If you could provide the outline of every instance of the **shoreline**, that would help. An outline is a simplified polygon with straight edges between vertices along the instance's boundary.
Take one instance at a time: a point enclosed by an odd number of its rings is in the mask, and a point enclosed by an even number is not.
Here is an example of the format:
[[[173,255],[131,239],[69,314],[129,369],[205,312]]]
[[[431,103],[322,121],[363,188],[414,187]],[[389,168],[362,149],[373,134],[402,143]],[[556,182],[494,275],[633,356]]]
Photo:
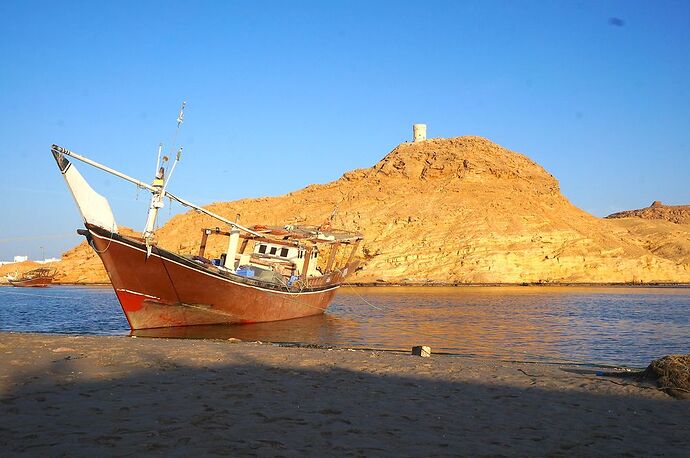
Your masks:
[[[334,344],[325,344],[295,341],[281,341],[242,339],[234,337],[209,336],[205,335],[178,335],[169,333],[169,329],[181,329],[203,327],[217,327],[222,328],[233,325],[221,325],[203,325],[173,328],[159,328],[139,330],[124,330],[120,333],[99,334],[89,333],[65,333],[53,332],[0,330],[0,341],[4,334],[50,337],[71,337],[122,338],[164,340],[223,342],[254,344],[285,348],[292,348],[308,350],[370,352],[405,356],[409,355],[410,351],[392,347],[386,348],[378,348],[353,345],[349,346]],[[512,364],[536,364],[550,366],[563,366],[586,369],[603,369],[616,371],[622,374],[640,371],[644,370],[648,365],[602,363],[542,357],[535,355],[531,358],[520,359],[507,356],[466,353],[455,353],[447,351],[439,351],[432,349],[434,357],[440,357],[464,360]]]
[[[334,348],[296,347],[228,340],[197,340],[134,338],[126,336],[86,336],[0,332],[0,364],[7,369],[0,374],[0,443],[9,453],[33,455],[72,455],[156,453],[239,454],[310,456],[357,454],[380,456],[478,455],[555,455],[583,456],[615,454],[683,456],[690,447],[688,403],[674,399],[654,387],[596,375],[568,364],[524,363],[437,355],[425,359],[402,353]]]
[[[559,283],[552,282],[536,283],[481,283],[427,282],[405,283],[394,283],[376,282],[374,283],[346,283],[341,286],[362,287],[455,287],[459,288],[466,287],[478,288],[485,287],[492,287],[496,288],[509,287],[541,287],[545,288],[554,287],[617,287],[624,288],[628,287],[639,288],[644,288],[653,287],[663,288],[667,287],[690,288],[690,283],[665,283],[661,282],[647,283]]]
[[[476,288],[486,287],[499,288],[522,287],[537,287],[541,288],[558,287],[573,287],[594,288],[599,287],[622,288],[690,288],[690,283],[666,283],[662,282],[642,283],[574,283],[570,282],[560,283],[551,282],[537,283],[466,283],[444,282],[389,282],[355,283],[343,283],[340,287],[370,288],[373,287],[434,287],[461,288],[465,287]],[[50,286],[83,286],[106,287],[112,287],[112,283],[85,283],[55,282]],[[8,283],[4,283],[0,282],[0,287],[5,286],[12,286]]]

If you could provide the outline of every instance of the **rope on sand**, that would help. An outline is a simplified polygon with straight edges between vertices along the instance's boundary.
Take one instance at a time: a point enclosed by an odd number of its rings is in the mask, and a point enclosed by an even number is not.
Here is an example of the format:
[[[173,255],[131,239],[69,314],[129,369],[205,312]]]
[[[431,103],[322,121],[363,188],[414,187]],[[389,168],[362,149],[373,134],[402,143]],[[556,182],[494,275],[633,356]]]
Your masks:
[[[690,354],[686,355],[669,355],[653,361],[646,370],[639,374],[640,378],[656,380],[659,389],[674,397],[681,399],[690,399]]]

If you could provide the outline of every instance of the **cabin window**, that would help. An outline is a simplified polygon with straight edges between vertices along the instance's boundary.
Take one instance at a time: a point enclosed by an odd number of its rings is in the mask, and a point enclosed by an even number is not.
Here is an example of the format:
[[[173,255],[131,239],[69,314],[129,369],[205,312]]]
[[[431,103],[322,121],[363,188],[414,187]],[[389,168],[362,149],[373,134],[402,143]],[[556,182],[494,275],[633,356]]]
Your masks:
[[[270,255],[275,255],[277,251],[277,247],[271,247],[270,251]]]
[[[260,245],[259,248],[258,252],[264,254],[266,253],[266,245]]]
[[[287,257],[288,255],[288,248],[282,248],[280,254],[281,257]]]

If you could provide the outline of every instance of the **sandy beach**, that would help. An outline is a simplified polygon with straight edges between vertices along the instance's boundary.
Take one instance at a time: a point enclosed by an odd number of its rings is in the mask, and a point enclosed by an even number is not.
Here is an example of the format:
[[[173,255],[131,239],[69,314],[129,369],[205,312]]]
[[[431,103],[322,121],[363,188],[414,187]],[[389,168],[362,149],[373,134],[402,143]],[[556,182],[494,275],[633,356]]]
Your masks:
[[[201,455],[262,456],[425,456],[470,455],[511,456],[539,455],[558,456],[649,455],[686,456],[690,453],[690,405],[654,388],[616,377],[602,377],[581,367],[437,356],[421,358],[399,353],[360,350],[286,347],[252,342],[0,333],[0,445],[6,455],[57,456]]]

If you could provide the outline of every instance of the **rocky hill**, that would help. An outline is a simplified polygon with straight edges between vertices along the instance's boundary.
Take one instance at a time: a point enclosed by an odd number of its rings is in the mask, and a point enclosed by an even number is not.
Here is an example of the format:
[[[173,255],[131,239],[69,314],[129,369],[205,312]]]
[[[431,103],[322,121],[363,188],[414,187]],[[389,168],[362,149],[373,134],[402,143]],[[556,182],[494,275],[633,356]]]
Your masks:
[[[649,207],[635,210],[631,210],[614,213],[606,217],[610,219],[623,218],[629,218],[633,217],[654,220],[664,220],[679,224],[690,224],[690,205],[670,206],[664,205],[659,201],[654,201]]]
[[[587,283],[690,282],[690,226],[677,224],[669,226],[645,227],[623,220],[596,218],[572,205],[560,192],[558,181],[544,169],[525,156],[511,151],[481,137],[460,137],[401,144],[371,168],[351,171],[332,183],[311,186],[285,195],[211,204],[207,208],[233,220],[239,215],[241,224],[320,224],[337,207],[334,226],[363,232],[366,238],[360,253],[365,267],[352,278],[352,282],[426,283]],[[172,218],[158,233],[160,245],[173,250],[188,253],[196,252],[201,234],[200,227],[217,227],[216,221],[193,211]],[[76,252],[62,261],[78,260],[83,273],[102,271],[97,258]],[[219,253],[225,242],[218,240],[209,244],[209,251]],[[64,265],[65,272],[70,272],[74,264]]]

